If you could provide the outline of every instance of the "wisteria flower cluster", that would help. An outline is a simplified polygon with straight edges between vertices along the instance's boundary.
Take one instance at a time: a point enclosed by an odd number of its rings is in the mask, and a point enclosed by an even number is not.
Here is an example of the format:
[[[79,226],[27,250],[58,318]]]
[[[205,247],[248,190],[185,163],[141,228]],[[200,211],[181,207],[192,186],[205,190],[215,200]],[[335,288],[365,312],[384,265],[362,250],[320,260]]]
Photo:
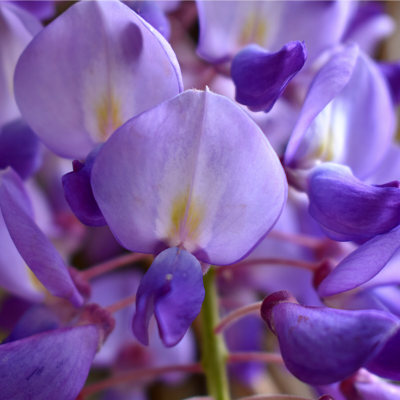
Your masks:
[[[400,64],[383,43],[395,32],[395,21],[383,3],[366,1],[94,1],[0,1],[0,400],[187,400],[312,400],[400,400],[400,148],[398,143],[396,106],[400,103]]]

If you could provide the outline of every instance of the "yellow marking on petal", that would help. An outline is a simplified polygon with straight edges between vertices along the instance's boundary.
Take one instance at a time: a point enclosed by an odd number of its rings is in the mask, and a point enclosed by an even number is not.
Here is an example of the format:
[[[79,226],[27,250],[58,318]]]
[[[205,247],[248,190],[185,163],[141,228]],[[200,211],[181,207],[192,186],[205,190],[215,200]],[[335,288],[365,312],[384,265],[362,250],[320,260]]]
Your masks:
[[[96,115],[98,124],[98,128],[100,135],[100,139],[103,141],[107,140],[116,129],[123,123],[121,115],[121,107],[119,102],[112,93],[110,96],[104,96],[101,101],[98,105],[96,109]]]
[[[48,291],[38,279],[34,274],[30,268],[26,265],[26,267],[28,271],[28,276],[33,286],[40,292],[45,293],[46,293],[47,295]]]
[[[265,45],[265,40],[267,33],[267,29],[268,27],[266,22],[264,19],[260,19],[260,15],[254,11],[248,15],[244,24],[240,37],[240,41],[241,45],[246,45],[250,43],[255,43],[261,46]]]
[[[171,211],[171,226],[169,232],[170,239],[178,239],[180,243],[187,241],[191,241],[197,237],[198,237],[198,229],[204,217],[204,209],[199,200],[192,196],[188,210],[187,209],[190,191],[189,188],[182,194],[177,196],[172,204]]]

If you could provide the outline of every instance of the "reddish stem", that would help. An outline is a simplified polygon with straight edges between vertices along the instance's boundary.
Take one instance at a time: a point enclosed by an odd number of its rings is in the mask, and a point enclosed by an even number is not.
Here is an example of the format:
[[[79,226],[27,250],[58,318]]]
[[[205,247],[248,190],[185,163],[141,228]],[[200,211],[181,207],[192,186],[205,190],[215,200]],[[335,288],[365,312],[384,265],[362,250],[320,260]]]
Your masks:
[[[219,323],[214,329],[214,333],[217,334],[221,333],[230,325],[242,317],[248,314],[256,312],[260,312],[261,304],[262,306],[262,301],[255,303],[236,309],[225,317],[221,319]]]
[[[119,301],[114,303],[109,306],[105,307],[105,309],[111,313],[113,313],[121,309],[125,308],[125,307],[134,303],[135,303],[136,299],[136,295],[131,295],[133,296],[129,296]]]
[[[139,261],[144,260],[150,257],[150,254],[136,253],[130,253],[113,259],[103,263],[99,264],[84,271],[80,272],[81,277],[85,280],[89,280],[97,276],[105,273],[117,268]]]
[[[164,367],[150,368],[146,368],[129,372],[119,374],[112,377],[104,380],[100,382],[89,385],[83,388],[80,394],[83,397],[90,395],[122,383],[128,382],[132,382],[140,380],[151,377],[162,375],[167,373],[178,372],[198,373],[202,373],[203,371],[200,363],[193,363],[195,364],[181,365],[173,365]]]
[[[320,266],[322,262],[315,263],[297,260],[290,259],[270,258],[261,258],[259,259],[251,259],[247,260],[234,264],[230,265],[222,266],[217,269],[217,273],[220,274],[227,270],[232,270],[251,267],[256,266],[279,265],[289,266],[296,267],[308,270],[312,272],[316,271]]]
[[[325,242],[325,240],[306,235],[288,233],[280,231],[276,231],[272,230],[268,235],[269,238],[277,239],[283,241],[284,241],[302,246],[310,248],[315,250],[323,246]]]

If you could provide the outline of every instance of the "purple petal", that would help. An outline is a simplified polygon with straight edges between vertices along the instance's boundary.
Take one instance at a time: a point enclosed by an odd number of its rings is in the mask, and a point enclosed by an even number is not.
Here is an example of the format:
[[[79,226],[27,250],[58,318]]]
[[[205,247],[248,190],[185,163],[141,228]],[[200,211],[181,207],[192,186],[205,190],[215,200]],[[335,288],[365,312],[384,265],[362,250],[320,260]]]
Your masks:
[[[0,213],[0,284],[2,288],[15,295],[24,299],[35,302],[39,302],[43,300],[45,294],[41,290],[36,283],[34,277],[16,248],[14,243],[11,238],[1,212]]]
[[[398,332],[388,340],[381,351],[367,364],[366,368],[372,373],[384,378],[394,380],[400,380],[400,332]]]
[[[327,234],[329,236],[329,230],[348,236],[347,240],[365,237],[371,237],[388,232],[400,224],[400,189],[392,186],[374,186],[366,184],[355,178],[348,167],[331,163],[324,163],[312,170],[309,176],[308,195],[310,201],[309,212],[322,226],[328,229]]]
[[[79,2],[71,7],[43,30],[29,45],[19,60],[15,75],[15,94],[20,110],[34,131],[49,148],[60,156],[71,158],[84,159],[96,144],[103,142],[112,134],[114,130],[130,118],[178,94],[182,89],[180,70],[175,56],[171,48],[162,36],[121,2],[117,1],[105,2]]]
[[[303,67],[307,57],[307,51],[303,41],[303,43],[297,41],[288,43],[278,52],[274,53],[269,52],[257,45],[250,45],[237,54],[232,62],[231,73],[232,78],[236,86],[236,101],[247,106],[253,111],[270,111],[277,100],[290,81]]]
[[[124,3],[127,5],[146,21],[154,28],[168,41],[171,33],[170,23],[168,19],[164,13],[162,9],[160,4],[156,1],[142,0],[137,1],[125,1]]]
[[[26,312],[24,314],[18,322],[11,333],[2,343],[7,343],[22,339],[42,332],[56,329],[61,327],[61,321],[55,313],[42,304],[33,306]]]
[[[366,381],[355,382],[355,387],[358,394],[362,396],[362,400],[400,400],[400,388],[398,384],[392,384],[375,378],[375,381]]]
[[[348,311],[325,308],[306,307],[290,302],[273,302],[269,305],[269,296],[263,302],[261,311],[263,318],[273,326],[278,339],[282,356],[289,371],[299,379],[307,383],[315,385],[322,385],[336,382],[350,376],[377,354],[388,339],[398,331],[400,324],[391,314],[374,310]],[[265,308],[269,310],[269,314],[262,314]],[[276,297],[277,293],[270,296]]]
[[[201,266],[197,259],[188,252],[177,248],[172,248],[164,251],[157,256],[149,269],[142,279],[138,289],[136,303],[136,311],[132,325],[133,331],[138,340],[144,345],[148,345],[148,325],[153,312],[157,321],[161,339],[168,348],[174,346],[183,338],[189,327],[200,311],[205,294],[203,283],[203,274]]]
[[[395,104],[400,104],[400,62],[398,61],[396,62],[383,62],[379,63],[379,67],[386,79],[392,96],[392,98]]]
[[[220,63],[228,61],[243,47],[253,42],[274,52],[279,50],[284,44],[293,40],[305,40],[312,61],[323,51],[339,43],[347,24],[348,18],[353,7],[352,3],[338,1],[330,2],[316,1],[312,3],[305,1],[292,2],[232,1],[204,1],[198,0],[196,3],[198,8],[200,31],[199,45],[196,52],[206,60],[212,63]]]
[[[40,20],[44,20],[52,18],[56,12],[56,5],[55,1],[50,0],[46,1],[24,1],[19,0],[15,1],[12,1],[12,3],[30,13],[35,16]]]
[[[6,224],[10,234],[19,252],[29,267],[34,273],[39,280],[49,291],[53,295],[65,298],[71,301],[73,305],[78,306],[82,305],[83,300],[72,280],[66,267],[64,262],[54,246],[38,227],[32,219],[32,213],[30,209],[30,203],[24,190],[22,182],[17,174],[10,167],[1,175],[0,196],[0,206]]]
[[[373,56],[380,41],[391,35],[395,29],[395,22],[389,15],[385,14],[385,6],[376,1],[369,2],[361,2],[357,4],[357,9],[353,17],[350,22],[342,40],[344,42],[356,42],[363,51]]]
[[[174,247],[182,243],[185,249],[202,261],[219,265],[232,263],[245,256],[263,238],[276,222],[285,203],[287,183],[279,160],[261,131],[249,117],[230,100],[210,92],[188,91],[133,119],[118,130],[104,146],[97,158],[92,171],[92,187],[97,202],[111,229],[121,244],[129,250],[155,254],[167,247]]]
[[[321,297],[325,297],[344,292],[353,289],[370,280],[381,271],[391,258],[396,251],[400,246],[400,227],[384,235],[378,236],[365,243],[339,263],[337,267],[322,281],[318,288],[318,292]]]
[[[13,120],[20,117],[20,112],[15,101],[14,97],[12,81],[16,64],[21,54],[32,38],[41,28],[40,23],[33,17],[24,11],[14,5],[1,2],[0,7],[0,52],[1,56],[0,67],[0,126]]]
[[[395,116],[393,106],[386,83],[376,64],[364,54],[360,52],[356,58],[357,50],[354,46],[350,46],[327,62],[317,75],[308,94],[285,155],[285,164],[293,168],[311,168],[320,161],[334,162],[350,166],[356,177],[363,179],[369,176],[381,162],[391,144],[395,123]],[[367,132],[369,140],[364,140]]]
[[[94,325],[88,325],[71,328],[49,331],[38,334],[0,346],[0,392],[3,400],[14,400],[18,398],[31,399],[53,399],[56,392],[58,400],[74,400],[84,385],[87,376],[94,356],[97,350],[99,341],[99,331]]]
[[[353,45],[349,45],[341,51],[333,56],[320,70],[312,83],[304,103],[297,123],[294,129],[285,154],[285,164],[295,169],[310,150],[313,139],[315,142],[315,137],[309,129],[312,123],[321,112],[344,87],[348,82],[353,72],[359,51],[357,46]]]
[[[37,172],[41,164],[42,156],[39,139],[29,127],[22,119],[19,119],[3,126],[0,131],[0,169],[4,169],[9,166],[10,166],[19,174],[22,179],[25,179]]]
[[[103,216],[94,197],[91,185],[91,173],[93,164],[102,145],[97,145],[88,156],[84,164],[81,163],[77,160],[74,161],[74,171],[67,174],[62,177],[62,181],[66,199],[72,210],[79,220],[85,225],[97,227],[107,225],[107,223]]]

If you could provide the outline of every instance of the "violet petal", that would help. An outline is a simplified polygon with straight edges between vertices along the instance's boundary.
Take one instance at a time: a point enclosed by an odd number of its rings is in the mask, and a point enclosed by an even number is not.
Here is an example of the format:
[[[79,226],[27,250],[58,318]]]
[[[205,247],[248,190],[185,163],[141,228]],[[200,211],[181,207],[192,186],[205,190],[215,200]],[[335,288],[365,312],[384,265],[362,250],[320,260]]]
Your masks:
[[[189,327],[200,311],[205,294],[203,283],[203,275],[201,266],[197,259],[185,250],[180,250],[176,247],[165,250],[157,256],[151,266],[142,279],[138,289],[136,303],[136,311],[132,325],[133,331],[138,340],[144,345],[148,345],[148,325],[153,312],[157,321],[161,339],[168,348],[177,344],[185,334]]]
[[[236,101],[241,104],[248,106],[252,111],[270,111],[277,100],[290,81],[302,68],[307,58],[307,53],[306,46],[301,42],[297,41],[285,44],[280,51],[273,53],[269,52],[257,45],[250,45],[238,53],[232,61],[231,71],[231,75],[236,87]]]

